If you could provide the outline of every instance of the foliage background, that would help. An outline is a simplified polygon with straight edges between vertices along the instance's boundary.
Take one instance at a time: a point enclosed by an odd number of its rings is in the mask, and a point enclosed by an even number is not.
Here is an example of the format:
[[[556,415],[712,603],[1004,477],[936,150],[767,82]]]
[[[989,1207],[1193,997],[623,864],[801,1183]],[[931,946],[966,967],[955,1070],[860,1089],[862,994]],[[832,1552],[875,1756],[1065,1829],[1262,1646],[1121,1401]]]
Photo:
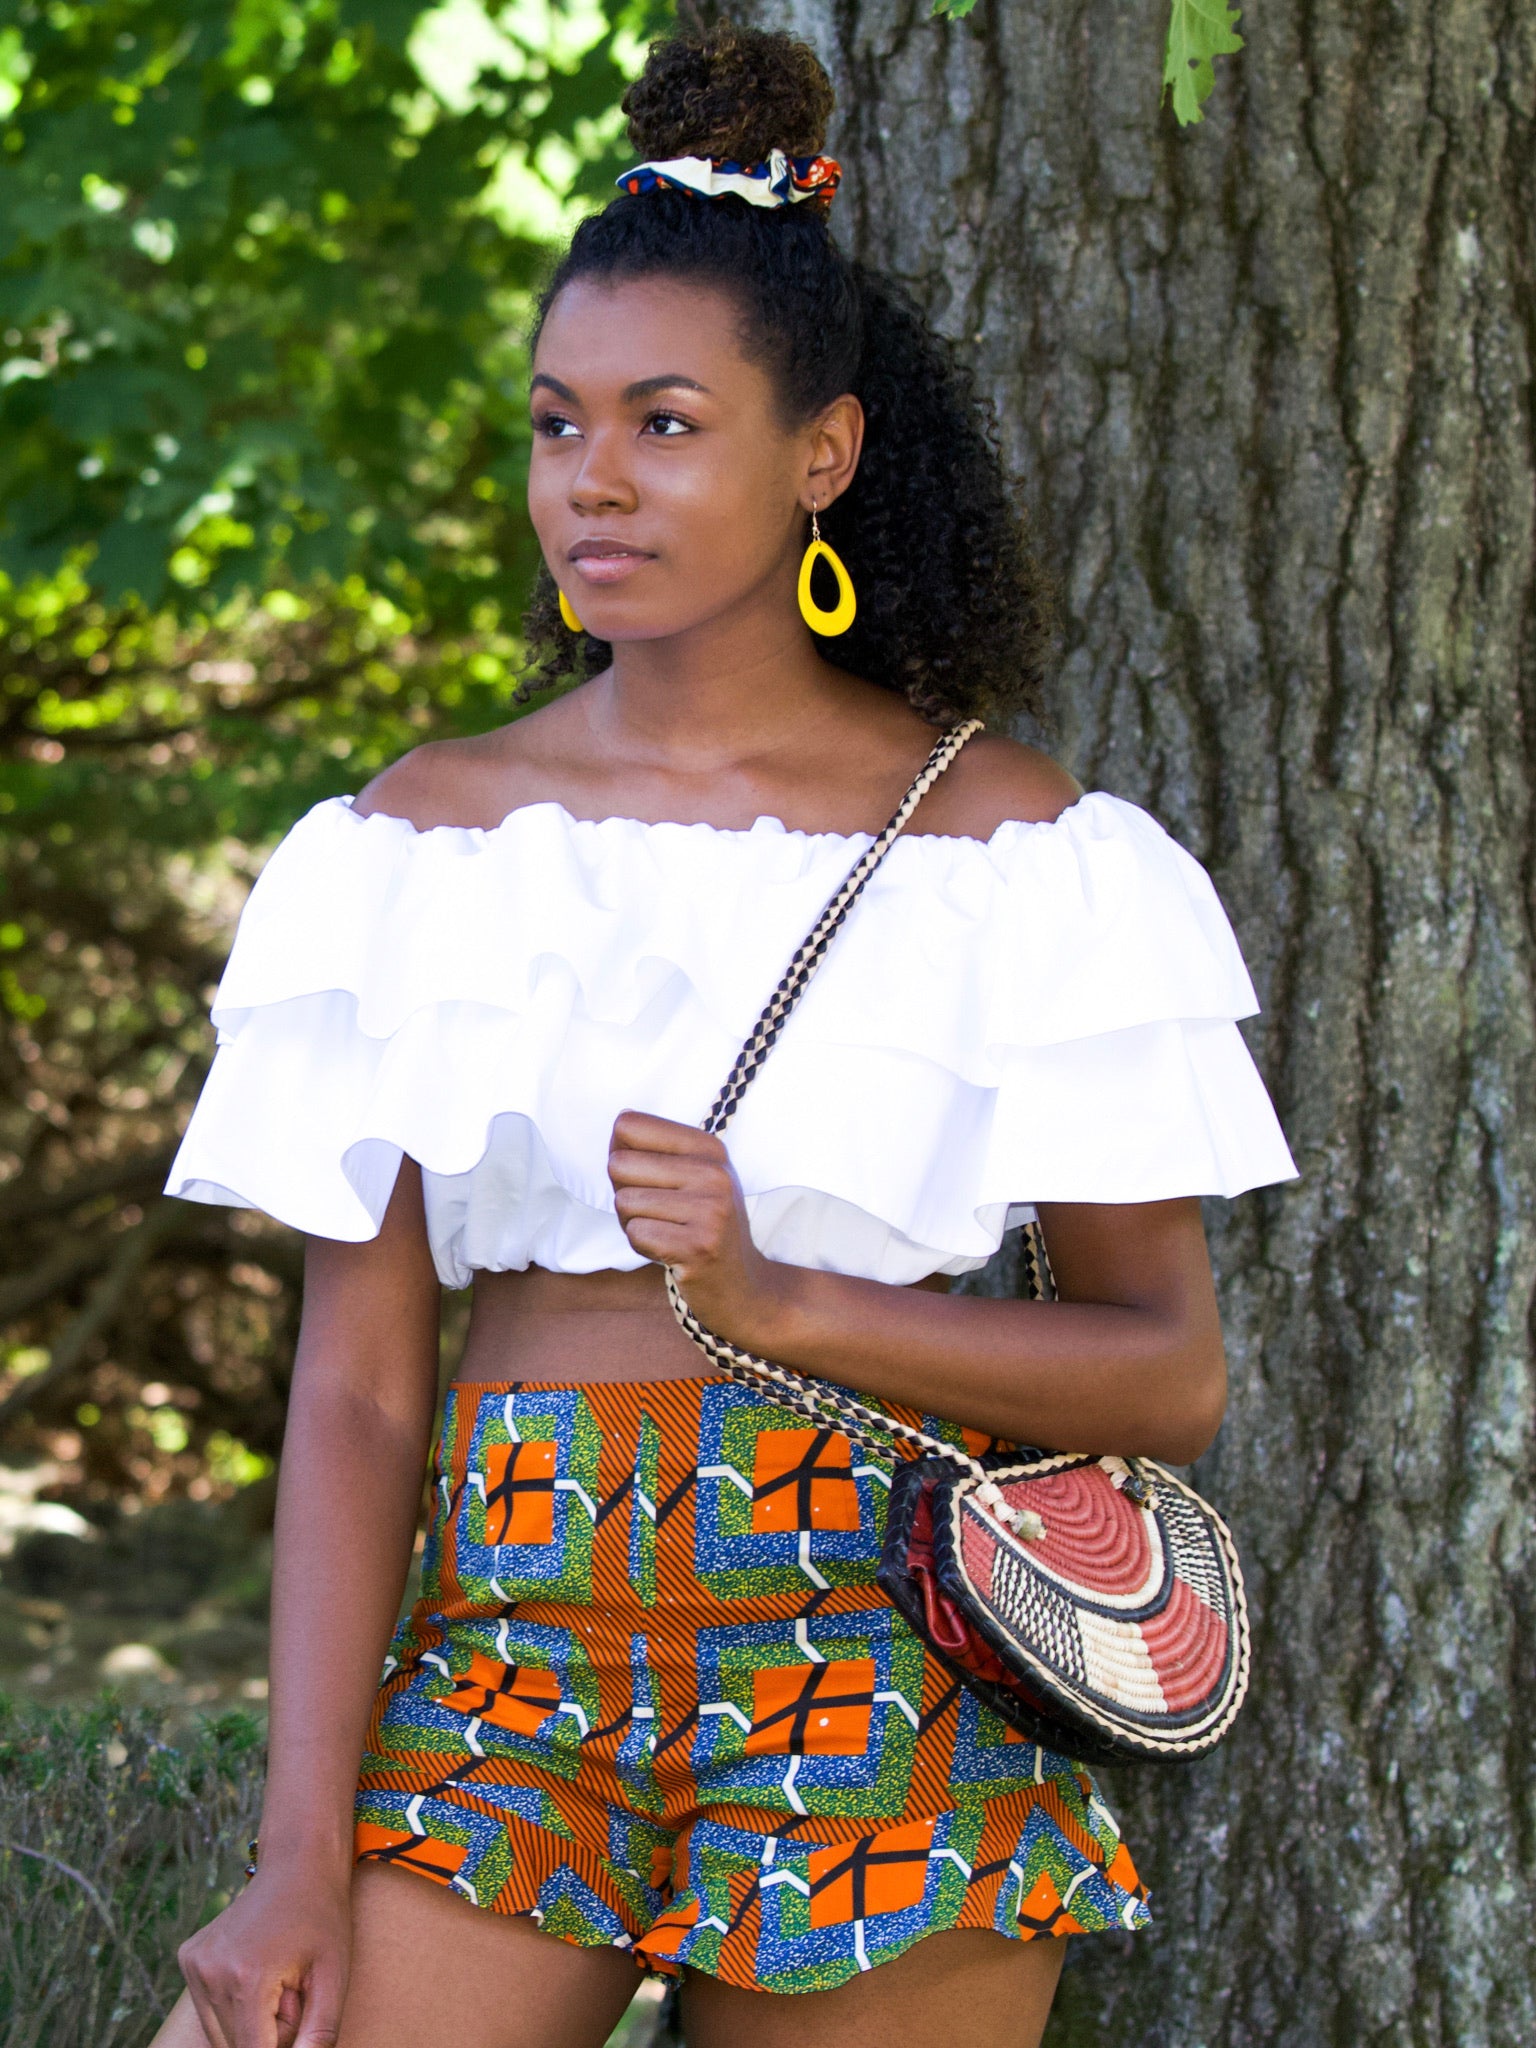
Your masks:
[[[531,294],[562,230],[620,169],[618,99],[660,17],[652,0],[584,0],[574,6],[349,0],[3,0],[0,11],[0,930],[0,1549],[0,1676],[42,1694],[78,1691],[102,1674],[210,1699],[260,1684],[263,1534],[296,1316],[300,1247],[295,1235],[253,1215],[164,1200],[164,1172],[212,1051],[206,1009],[248,881],[275,837],[313,801],[359,785],[417,740],[504,721],[518,676],[518,618],[536,561],[523,503],[526,445],[522,336]]]

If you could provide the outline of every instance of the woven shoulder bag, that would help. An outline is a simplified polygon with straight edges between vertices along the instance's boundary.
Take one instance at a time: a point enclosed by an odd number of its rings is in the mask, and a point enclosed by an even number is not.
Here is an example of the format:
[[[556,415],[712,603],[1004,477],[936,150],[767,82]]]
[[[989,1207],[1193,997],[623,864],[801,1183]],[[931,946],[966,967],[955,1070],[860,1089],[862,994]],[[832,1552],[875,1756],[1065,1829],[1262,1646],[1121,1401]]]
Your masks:
[[[669,1266],[666,1291],[681,1326],[716,1369],[894,1464],[878,1583],[905,1620],[966,1687],[1025,1737],[1086,1760],[1192,1757],[1210,1748],[1231,1726],[1247,1689],[1251,1646],[1242,1577],[1233,1539],[1219,1514],[1175,1474],[1149,1459],[1018,1450],[983,1461],[902,1421],[844,1389],[758,1357],[711,1333],[691,1311]],[[885,828],[858,861],[788,965],[702,1126],[712,1134],[723,1130],[863,889],[925,794],[982,725],[971,719],[943,735]],[[1031,1224],[1024,1245],[1027,1292],[1037,1299],[1054,1294],[1043,1238]]]

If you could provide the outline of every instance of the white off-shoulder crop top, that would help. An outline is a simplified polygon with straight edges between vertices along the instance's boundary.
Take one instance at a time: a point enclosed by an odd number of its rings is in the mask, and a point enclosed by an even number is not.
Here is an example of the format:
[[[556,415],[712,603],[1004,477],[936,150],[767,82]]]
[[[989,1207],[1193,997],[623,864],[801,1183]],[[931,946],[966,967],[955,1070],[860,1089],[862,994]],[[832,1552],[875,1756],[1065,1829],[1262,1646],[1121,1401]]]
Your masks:
[[[574,818],[554,801],[519,807],[494,828],[417,827],[390,815],[359,816],[345,797],[320,801],[286,834],[252,888],[212,1010],[219,1048],[166,1183],[174,1196],[257,1208],[307,1233],[352,1242],[376,1236],[404,1154],[421,1164],[430,1245],[443,1284],[463,1288],[477,1269],[575,1272],[643,1266],[617,1221],[606,1161],[613,1118],[627,1107],[694,1124],[704,1116],[770,989],[870,836],[801,833],[763,816],[750,829]],[[725,1135],[758,1246],[775,1259],[898,1283],[978,1268],[1037,1201],[1120,1203],[1244,1190],[1295,1175],[1283,1134],[1235,1023],[1258,1008],[1233,932],[1205,870],[1143,811],[1108,794],[1086,795],[1049,823],[1005,822],[988,838],[902,836],[859,900]]]

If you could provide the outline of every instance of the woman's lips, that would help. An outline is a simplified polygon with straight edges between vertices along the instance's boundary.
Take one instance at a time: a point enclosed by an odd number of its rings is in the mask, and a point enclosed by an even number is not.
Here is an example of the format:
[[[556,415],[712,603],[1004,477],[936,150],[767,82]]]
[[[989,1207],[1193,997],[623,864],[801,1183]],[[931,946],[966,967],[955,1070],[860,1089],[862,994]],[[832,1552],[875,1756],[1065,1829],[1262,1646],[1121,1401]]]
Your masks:
[[[570,552],[568,558],[582,580],[592,585],[609,585],[620,581],[654,558],[650,553],[611,543],[579,543]]]

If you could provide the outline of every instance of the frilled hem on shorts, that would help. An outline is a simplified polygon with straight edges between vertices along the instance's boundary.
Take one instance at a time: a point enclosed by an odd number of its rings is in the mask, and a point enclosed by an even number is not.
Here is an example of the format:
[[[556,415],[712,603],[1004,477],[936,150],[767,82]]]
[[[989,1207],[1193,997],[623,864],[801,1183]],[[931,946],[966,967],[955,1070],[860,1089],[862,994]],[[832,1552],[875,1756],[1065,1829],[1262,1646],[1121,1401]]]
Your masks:
[[[668,1895],[653,1918],[635,1894],[646,1889],[633,1869],[624,1870],[515,1816],[499,1816],[511,1868],[489,1901],[458,1875],[461,1848],[440,1834],[411,1835],[362,1820],[357,1829],[358,1861],[395,1862],[500,1913],[528,1916],[545,1932],[575,1946],[625,1949],[643,1971],[678,1978],[685,1964],[740,1988],[789,1994],[831,1988],[908,1950],[925,1936],[955,1928],[980,1928],[1020,1941],[1115,1929],[1138,1931],[1150,1921],[1144,1890],[1123,1842],[1106,1862],[1097,1843],[1079,1848],[1072,1816],[1047,1785],[1006,1856],[984,1853],[969,1866],[957,1845],[976,1833],[976,1817],[953,1811],[818,1849],[703,1822],[679,1848],[693,1881]],[[887,1886],[862,1923],[833,1922],[837,1938],[810,1923],[818,1880],[850,1889],[860,1861]],[[781,1952],[785,1968],[763,1971],[759,1960],[767,1950]],[[983,1837],[1008,1824],[996,1813],[981,1822]],[[938,1883],[927,1884],[928,1865],[938,1864]]]

